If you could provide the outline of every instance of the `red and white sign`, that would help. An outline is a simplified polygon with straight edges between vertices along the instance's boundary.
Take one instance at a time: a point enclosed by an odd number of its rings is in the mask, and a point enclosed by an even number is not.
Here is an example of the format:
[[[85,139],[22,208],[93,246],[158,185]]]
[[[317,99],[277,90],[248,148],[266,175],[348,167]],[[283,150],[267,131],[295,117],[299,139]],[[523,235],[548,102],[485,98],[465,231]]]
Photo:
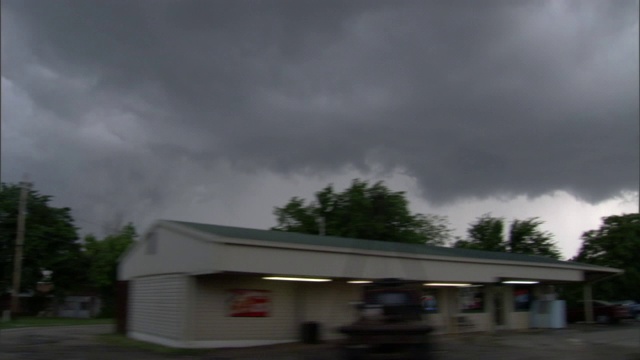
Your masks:
[[[229,316],[236,317],[265,317],[269,316],[271,303],[270,295],[270,291],[266,290],[233,289],[235,290],[230,290],[228,305],[229,309]]]

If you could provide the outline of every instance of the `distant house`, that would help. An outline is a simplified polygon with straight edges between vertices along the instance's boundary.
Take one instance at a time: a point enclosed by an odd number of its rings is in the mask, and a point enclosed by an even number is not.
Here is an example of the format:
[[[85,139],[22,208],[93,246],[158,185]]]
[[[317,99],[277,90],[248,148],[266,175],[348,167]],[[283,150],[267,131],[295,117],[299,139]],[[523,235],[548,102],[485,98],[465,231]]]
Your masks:
[[[68,296],[62,299],[56,307],[56,314],[58,317],[75,318],[90,318],[95,317],[100,313],[101,305],[101,301],[99,297],[95,295],[77,295],[73,296]]]
[[[526,255],[302,234],[173,221],[159,221],[120,259],[119,276],[128,304],[120,305],[128,314],[121,321],[129,337],[170,346],[191,348],[265,345],[299,340],[301,324],[308,322],[319,323],[323,339],[337,339],[341,335],[334,329],[353,320],[357,314],[350,303],[359,299],[361,282],[382,278],[402,278],[424,282],[424,320],[435,326],[440,334],[465,331],[492,331],[496,329],[526,329],[540,323],[534,310],[548,307],[533,306],[534,300],[547,301],[554,299],[553,285],[582,282],[590,290],[590,283],[622,272],[617,269]]]
[[[38,309],[42,306],[41,301],[34,296],[34,292],[31,291],[27,292],[23,292],[19,294],[20,300],[18,311],[19,315],[35,315]],[[0,295],[0,312],[11,309],[12,295],[10,291],[6,291],[6,292]]]
[[[91,318],[99,315],[101,308],[101,302],[100,297],[92,293],[82,293],[72,296],[66,296],[60,300],[56,300],[54,295],[45,295],[47,296],[38,295],[34,292],[26,292],[20,294],[20,305],[18,314],[27,316],[45,316],[49,317],[54,316],[72,318]],[[11,293],[7,293],[0,295],[0,312],[11,309]]]

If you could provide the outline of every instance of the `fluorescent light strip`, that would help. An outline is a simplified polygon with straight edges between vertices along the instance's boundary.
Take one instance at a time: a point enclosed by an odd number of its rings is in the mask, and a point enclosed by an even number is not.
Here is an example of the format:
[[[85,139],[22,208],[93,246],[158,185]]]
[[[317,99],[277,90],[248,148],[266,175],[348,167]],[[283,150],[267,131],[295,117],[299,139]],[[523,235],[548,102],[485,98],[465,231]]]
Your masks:
[[[506,284],[537,284],[540,282],[536,281],[525,281],[512,280],[508,281],[504,281],[501,283]]]
[[[353,284],[367,284],[372,283],[372,281],[366,280],[351,280],[353,281],[348,281],[348,283]]]
[[[267,280],[271,280],[292,281],[296,281],[315,282],[328,282],[332,281],[331,279],[311,278],[307,278],[287,277],[263,277],[263,279]]]
[[[472,284],[464,283],[426,283],[423,285],[428,286],[441,286],[460,287],[468,287],[472,286]]]

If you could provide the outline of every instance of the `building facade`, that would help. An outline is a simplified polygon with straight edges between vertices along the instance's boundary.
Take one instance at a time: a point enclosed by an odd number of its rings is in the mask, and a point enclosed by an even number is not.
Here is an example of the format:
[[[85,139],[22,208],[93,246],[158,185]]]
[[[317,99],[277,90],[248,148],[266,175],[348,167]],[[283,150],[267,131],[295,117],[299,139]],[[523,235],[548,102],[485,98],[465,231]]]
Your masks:
[[[581,282],[586,284],[621,273],[618,269],[561,261],[543,257],[431,246],[311,235],[163,220],[154,224],[138,243],[122,257],[119,269],[119,279],[128,282],[126,333],[133,338],[175,347],[197,348],[250,346],[299,341],[301,324],[312,322],[319,324],[321,337],[326,340],[340,338],[337,328],[354,320],[357,314],[352,304],[359,299],[362,283],[381,278],[400,278],[424,282],[423,298],[424,320],[435,327],[438,334],[468,331],[493,331],[497,329],[526,329],[532,326],[532,304],[534,299],[553,299],[555,285]]]

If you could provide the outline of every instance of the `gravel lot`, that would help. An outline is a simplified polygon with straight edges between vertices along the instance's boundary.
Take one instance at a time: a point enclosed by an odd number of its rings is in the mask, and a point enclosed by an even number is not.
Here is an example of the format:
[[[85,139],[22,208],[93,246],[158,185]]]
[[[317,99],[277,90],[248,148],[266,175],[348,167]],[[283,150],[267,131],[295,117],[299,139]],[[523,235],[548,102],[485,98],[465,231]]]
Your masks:
[[[521,332],[508,332],[491,335],[481,334],[436,337],[433,358],[439,360],[506,359],[621,360],[640,360],[640,323],[627,323],[614,326],[585,326],[559,330],[545,330]],[[331,360],[339,358],[338,353],[332,344],[307,345],[301,344],[293,344],[243,349],[222,349],[203,352],[196,355],[161,354],[154,352],[105,344],[97,340],[97,335],[112,332],[112,326],[104,325],[39,328],[0,331],[0,358],[4,360],[42,359],[95,360],[113,360],[137,359],[144,360],[168,359],[229,360],[271,359],[278,360]]]

